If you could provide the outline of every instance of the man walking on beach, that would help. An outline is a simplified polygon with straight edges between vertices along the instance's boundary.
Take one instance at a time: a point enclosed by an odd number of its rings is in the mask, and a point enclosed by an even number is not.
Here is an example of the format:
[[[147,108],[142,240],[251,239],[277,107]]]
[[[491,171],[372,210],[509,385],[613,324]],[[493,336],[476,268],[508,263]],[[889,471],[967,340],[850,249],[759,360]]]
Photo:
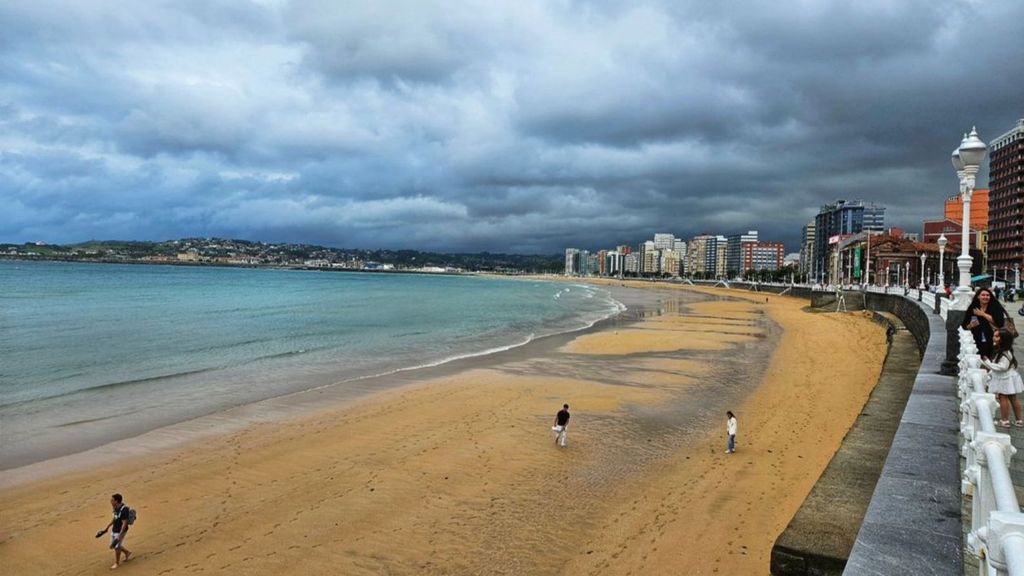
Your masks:
[[[566,447],[566,430],[568,422],[570,418],[569,408],[569,404],[564,404],[562,409],[556,415],[553,430],[556,432],[555,443],[562,447]]]
[[[96,538],[100,537],[112,528],[110,548],[114,550],[115,562],[110,569],[115,569],[119,567],[121,560],[121,555],[123,552],[125,562],[130,559],[132,552],[123,546],[124,541],[129,525],[130,511],[128,507],[124,505],[122,495],[120,494],[113,494],[110,500],[113,511],[113,517],[110,523],[102,530],[96,534]]]

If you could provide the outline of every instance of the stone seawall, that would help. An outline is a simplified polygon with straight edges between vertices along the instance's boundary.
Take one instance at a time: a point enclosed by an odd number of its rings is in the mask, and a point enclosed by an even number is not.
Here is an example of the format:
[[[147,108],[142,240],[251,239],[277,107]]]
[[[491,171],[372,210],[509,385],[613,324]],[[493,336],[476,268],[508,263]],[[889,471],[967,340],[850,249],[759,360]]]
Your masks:
[[[956,378],[939,374],[946,350],[946,330],[944,320],[924,305],[905,298],[902,303],[891,303],[892,309],[903,312],[911,332],[922,329],[921,317],[927,321],[928,335],[921,363],[865,518],[860,528],[844,574],[855,576],[885,574],[926,574],[960,576],[964,573],[959,458],[959,406]],[[920,316],[909,306],[917,306]]]
[[[771,571],[775,575],[874,574],[952,574],[963,571],[959,538],[959,481],[957,471],[955,381],[937,373],[944,354],[945,336],[942,320],[922,305],[900,295],[848,291],[843,293],[847,311],[871,310],[876,321],[890,323],[897,331],[876,388],[841,446],[786,530],[781,534],[772,550]],[[836,309],[836,293],[805,291],[813,309]]]

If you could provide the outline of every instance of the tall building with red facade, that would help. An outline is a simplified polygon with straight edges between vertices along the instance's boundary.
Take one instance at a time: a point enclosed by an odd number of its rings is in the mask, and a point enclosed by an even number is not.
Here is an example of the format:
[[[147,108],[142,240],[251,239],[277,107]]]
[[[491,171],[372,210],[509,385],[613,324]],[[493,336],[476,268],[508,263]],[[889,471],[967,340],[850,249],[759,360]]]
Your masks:
[[[1024,268],[1024,119],[1020,119],[1014,128],[992,141],[990,145],[989,162],[989,184],[991,192],[989,206],[988,259],[989,269],[1013,269],[1015,265]]]
[[[742,270],[777,270],[782,268],[785,255],[784,245],[782,243],[770,242],[748,242],[741,245],[742,255]]]

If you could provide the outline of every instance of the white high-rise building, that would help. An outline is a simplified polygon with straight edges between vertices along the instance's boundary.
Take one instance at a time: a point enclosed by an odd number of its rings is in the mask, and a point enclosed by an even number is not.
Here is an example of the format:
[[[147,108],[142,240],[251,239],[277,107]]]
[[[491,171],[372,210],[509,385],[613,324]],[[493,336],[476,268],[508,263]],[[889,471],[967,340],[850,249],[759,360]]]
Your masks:
[[[668,274],[674,276],[679,276],[680,272],[680,264],[679,251],[672,249],[674,250],[663,250],[659,251],[661,255],[660,270],[662,274]]]
[[[653,245],[655,249],[662,250],[672,250],[674,247],[675,238],[673,234],[657,233],[654,236]]]
[[[619,276],[623,271],[623,256],[617,251],[609,251],[606,255],[606,265],[605,269],[608,276]]]
[[[717,242],[715,254],[715,263],[714,268],[717,278],[723,278],[727,276],[727,242],[728,240],[725,236],[720,235],[716,236]]]
[[[640,274],[640,253],[632,252],[624,256],[624,272],[631,274]]]
[[[639,261],[641,274],[649,274],[657,272],[657,265],[653,259],[657,249],[654,242],[650,240],[643,242],[639,247],[639,253],[640,257]]]
[[[802,228],[802,232],[800,256],[800,273],[804,275],[809,279],[814,279],[816,276],[814,268],[816,243],[815,239],[816,233],[816,220],[814,218]]]
[[[662,250],[654,249],[644,250],[642,264],[644,274],[660,274],[662,271]]]
[[[564,274],[567,276],[571,276],[579,273],[579,260],[580,250],[573,248],[567,248],[565,251],[565,270]]]
[[[701,235],[693,237],[688,244],[687,261],[687,273],[691,275],[703,275],[708,271],[707,266],[707,255],[709,247],[713,250],[713,246],[708,246],[714,242],[715,237],[708,235]]]

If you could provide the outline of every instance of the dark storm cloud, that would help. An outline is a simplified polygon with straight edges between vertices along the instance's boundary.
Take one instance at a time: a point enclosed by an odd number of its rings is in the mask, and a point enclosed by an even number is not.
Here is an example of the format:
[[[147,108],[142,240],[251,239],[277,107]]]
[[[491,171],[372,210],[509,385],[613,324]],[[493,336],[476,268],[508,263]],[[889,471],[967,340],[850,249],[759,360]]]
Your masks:
[[[957,190],[947,156],[972,124],[990,141],[1024,115],[1024,41],[1015,26],[1024,19],[1024,5],[1014,1],[794,2],[784,8],[763,2],[506,2],[409,0],[372,3],[284,0],[144,4],[108,0],[4,4],[0,12],[0,241],[76,241],[92,238],[166,238],[211,235],[373,248],[555,252],[568,245],[597,248],[641,240],[657,230],[686,237],[703,232],[727,234],[754,228],[794,250],[799,229],[827,201],[859,197],[887,205],[887,223],[916,231],[922,219],[940,216],[943,199]]]

